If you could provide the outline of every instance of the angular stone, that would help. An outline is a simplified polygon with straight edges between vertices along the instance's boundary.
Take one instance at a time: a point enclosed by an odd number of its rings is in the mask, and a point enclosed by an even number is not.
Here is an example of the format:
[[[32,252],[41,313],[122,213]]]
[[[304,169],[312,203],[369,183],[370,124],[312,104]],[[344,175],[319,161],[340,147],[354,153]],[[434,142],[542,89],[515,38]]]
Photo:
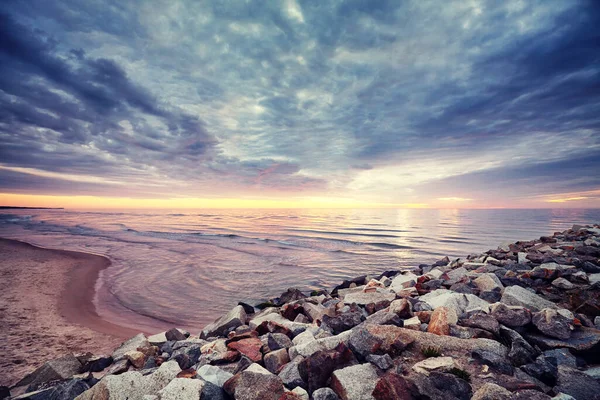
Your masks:
[[[566,340],[570,338],[573,327],[573,319],[567,317],[561,313],[559,313],[556,309],[546,308],[532,315],[532,322],[536,327],[540,331],[546,335],[559,339]]]
[[[28,385],[31,387],[35,387],[46,382],[57,380],[62,380],[67,379],[81,372],[82,366],[81,362],[76,357],[71,354],[69,354],[54,360],[46,362],[46,363],[19,381],[15,386],[23,386]]]
[[[151,347],[151,344],[143,333],[141,333],[124,342],[113,352],[112,357],[115,362],[120,360],[124,358],[125,353],[132,351],[136,351],[140,348],[146,348]]]
[[[503,303],[495,303],[490,306],[490,313],[501,324],[511,327],[525,326],[531,322],[531,312],[526,308],[519,306],[509,306]]]
[[[484,365],[487,365],[492,368],[496,371],[503,374],[509,375],[513,374],[514,370],[508,359],[497,354],[493,352],[482,350],[476,350],[472,353],[472,357],[480,363]]]
[[[201,394],[205,385],[205,384],[202,380],[181,378],[175,378],[164,388],[158,392],[159,400],[196,400],[200,399]]]
[[[292,359],[299,355],[307,357],[320,350],[332,350],[342,343],[347,345],[352,331],[346,331],[337,335],[318,339],[294,346],[288,349],[291,360]]]
[[[383,292],[379,292],[376,291],[372,292],[356,292],[347,294],[344,298],[344,303],[349,304],[354,303],[366,307],[370,305],[374,306],[376,305],[380,305],[381,309],[387,307],[396,297],[395,293]]]
[[[568,348],[578,352],[583,352],[594,349],[595,352],[599,350],[597,346],[600,341],[600,330],[584,327],[579,327],[578,329],[572,332],[570,338],[566,340],[557,339],[533,333],[525,333],[524,335],[527,340],[543,349]]]
[[[455,310],[457,315],[460,315],[467,311],[478,309],[486,310],[489,306],[488,302],[474,295],[454,292],[444,289],[439,289],[420,297],[420,301],[428,303],[433,309],[444,306]]]
[[[551,387],[556,385],[556,381],[558,372],[557,365],[553,363],[550,359],[547,359],[543,356],[539,356],[534,363],[530,363],[522,366],[521,369],[529,375],[539,380],[545,384]]]
[[[300,374],[299,367],[300,362],[305,359],[301,356],[298,356],[291,361],[282,368],[278,375],[282,380],[285,386],[290,389],[297,387],[307,388],[307,384],[302,378]]]
[[[435,309],[432,314],[430,320],[427,330],[429,333],[433,333],[439,335],[446,335],[446,336],[450,334],[450,324],[456,324],[458,318],[455,310],[446,307],[440,306]]]
[[[461,318],[459,322],[461,326],[483,329],[497,335],[499,334],[500,326],[496,318],[491,315],[487,314],[482,311],[474,311],[476,312],[469,313],[466,318]]]
[[[347,331],[351,329],[360,324],[364,320],[364,316],[362,312],[358,311],[350,311],[345,313],[339,314],[332,317],[328,315],[323,315],[323,324],[331,330],[333,334],[338,334],[342,332]]]
[[[103,370],[112,364],[112,356],[101,355],[103,356],[95,356],[88,359],[83,365],[82,372],[98,372]]]
[[[404,320],[403,323],[403,327],[407,329],[418,330],[420,330],[421,320],[416,316],[409,319]]]
[[[201,378],[205,381],[209,382],[221,388],[223,387],[224,383],[232,377],[233,377],[233,374],[220,368],[216,366],[210,365],[201,365],[197,370],[197,376]]]
[[[258,362],[262,360],[262,352],[261,354],[262,343],[260,339],[256,338],[248,338],[232,342],[226,345],[230,350],[235,350],[244,355],[254,362]]]
[[[432,372],[428,376],[421,374],[416,374],[412,380],[417,388],[420,398],[425,398],[433,400],[467,400],[471,399],[472,393],[472,389],[468,382],[453,375],[448,373]]]
[[[235,375],[224,384],[224,390],[231,396],[238,400],[278,400],[284,393],[284,387],[280,378],[261,367],[257,364],[253,364],[245,370]]]
[[[575,285],[566,279],[561,277],[552,281],[552,286],[565,290],[569,290],[574,289]]]
[[[445,372],[455,367],[454,359],[451,357],[430,357],[413,365],[412,369],[416,372],[427,375],[432,371]]]
[[[481,292],[490,292],[495,291],[499,292],[503,289],[503,285],[496,275],[492,273],[483,273],[478,276],[473,282]]]
[[[165,333],[165,337],[167,341],[182,341],[186,339],[187,337],[183,331],[176,328],[172,328],[172,329],[166,332]]]
[[[371,363],[351,366],[334,371],[331,377],[331,386],[341,400],[362,400],[373,399],[372,394],[378,379],[377,370]]]
[[[395,373],[389,373],[379,379],[373,391],[372,396],[377,400],[412,400],[416,398],[417,392],[416,387],[402,376]]]
[[[173,380],[181,370],[175,361],[169,361],[161,365],[154,373],[144,376],[140,373],[136,371],[126,372],[120,375],[112,375],[106,376],[90,389],[78,396],[76,400],[93,400],[116,399],[141,399],[145,395],[155,394]]]
[[[389,369],[393,367],[393,361],[389,354],[379,355],[371,354],[366,357],[366,361],[369,362],[377,367],[381,370],[384,371]]]
[[[474,394],[471,400],[511,400],[511,392],[500,386],[493,383],[488,382],[481,386]]]
[[[368,355],[375,354],[391,354],[395,356],[400,354],[412,340],[401,340],[399,332],[385,329],[388,325],[366,325],[352,330],[348,342],[350,349],[362,359],[365,359]]]
[[[345,345],[341,344],[336,349],[324,351],[319,351],[306,358],[299,363],[298,368],[303,381],[307,383],[307,389],[310,394],[317,389],[324,386],[334,370],[356,363],[356,359],[350,350]]]
[[[245,324],[246,318],[246,313],[243,307],[238,305],[231,310],[225,315],[216,320],[215,322],[206,326],[200,334],[200,338],[203,339],[210,337],[222,336],[226,336],[228,332],[233,330],[240,326]]]
[[[388,287],[395,292],[398,292],[402,290],[415,285],[417,281],[418,276],[410,272],[404,274],[398,275],[393,279],[391,285]]]
[[[496,341],[487,339],[477,339],[465,340],[449,336],[440,336],[426,332],[422,332],[386,325],[368,325],[354,329],[350,338],[349,344],[353,351],[358,354],[376,354],[393,353],[397,349],[402,349],[412,343],[420,348],[427,347],[439,348],[443,352],[449,352],[453,351],[465,353],[469,353],[477,349],[481,349],[495,352],[502,356],[506,356],[508,352],[507,348]]]
[[[286,364],[290,361],[288,354],[287,349],[284,348],[265,354],[264,359],[264,364],[267,369],[268,370],[276,375],[279,372],[280,368]]]
[[[294,322],[290,321],[282,316],[276,312],[271,312],[267,314],[257,314],[249,323],[250,328],[259,331],[259,327],[264,323],[267,328],[269,324],[277,326],[284,328],[290,332],[292,332],[293,336],[297,335],[305,330],[310,326],[309,324]],[[274,329],[269,329],[268,332],[274,333]],[[261,333],[268,333],[266,332],[258,332]],[[279,332],[282,333],[287,333],[285,332]]]
[[[555,389],[560,392],[570,395],[577,399],[600,399],[600,383],[592,379],[585,373],[575,369],[563,366],[558,366],[558,376],[557,385]]]
[[[500,329],[500,333],[506,343],[510,343],[510,350],[507,355],[512,364],[517,366],[533,362],[539,353],[517,332],[509,328],[502,326]]]
[[[536,294],[531,292],[530,291],[519,286],[510,286],[505,288],[502,297],[500,301],[505,304],[511,306],[519,306],[527,308],[535,313],[545,308],[558,308],[556,304],[544,299]]]
[[[399,299],[392,301],[389,307],[389,312],[397,314],[400,318],[404,318],[404,319],[412,317],[412,307],[410,302],[406,299]]]
[[[128,352],[124,354],[124,356],[134,367],[138,368],[138,369],[143,367],[146,359],[144,353],[137,351],[128,351]]]
[[[537,390],[531,389],[527,389],[525,390],[519,390],[512,394],[511,400],[551,400],[552,398],[544,393]]]
[[[331,388],[326,387],[324,388],[320,388],[313,392],[312,399],[315,400],[339,400],[339,398],[337,395]]]

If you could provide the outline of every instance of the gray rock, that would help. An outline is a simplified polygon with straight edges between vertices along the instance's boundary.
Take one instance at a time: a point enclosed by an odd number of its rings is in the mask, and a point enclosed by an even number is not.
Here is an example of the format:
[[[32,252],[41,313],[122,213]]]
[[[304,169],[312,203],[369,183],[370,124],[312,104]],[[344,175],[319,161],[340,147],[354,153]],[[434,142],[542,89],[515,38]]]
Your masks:
[[[500,301],[507,305],[524,307],[534,312],[538,312],[545,308],[552,308],[554,309],[559,308],[553,303],[544,299],[536,294],[531,292],[530,291],[519,286],[510,286],[505,288],[502,297]]]
[[[498,301],[501,297],[501,293],[503,286],[499,278],[495,274],[491,273],[482,273],[478,277],[472,281],[476,285],[480,292],[480,297],[488,301]]]
[[[394,277],[391,284],[389,288],[395,292],[398,292],[402,290],[415,285],[417,281],[418,276],[410,272],[398,275]]]
[[[282,368],[278,375],[282,380],[285,386],[290,389],[294,389],[296,387],[301,387],[305,389],[307,388],[306,382],[302,378],[300,374],[299,367],[300,362],[305,358],[301,356],[298,356],[291,361]]]
[[[517,332],[507,327],[501,326],[500,333],[507,343],[510,343],[510,350],[508,353],[508,357],[512,364],[517,366],[533,362],[539,353]]]
[[[371,354],[366,357],[366,361],[369,362],[377,367],[381,370],[384,371],[389,369],[393,367],[393,361],[389,354],[379,355],[373,354]]]
[[[496,335],[499,335],[500,325],[495,317],[491,315],[487,314],[482,311],[476,311],[466,314],[466,317],[459,320],[460,325],[469,327],[474,328],[479,328],[491,332]]]
[[[374,291],[370,292],[364,292],[360,291],[347,294],[344,298],[344,303],[349,304],[354,303],[358,305],[365,306],[378,304],[382,304],[386,308],[396,297],[395,293]]]
[[[575,369],[563,366],[558,366],[558,378],[555,390],[572,396],[577,399],[596,400],[600,399],[600,383],[592,379],[585,373]]]
[[[552,281],[552,285],[560,289],[567,290],[574,289],[575,285],[566,279],[561,277],[560,277]]]
[[[172,328],[172,329],[166,332],[165,333],[165,337],[167,341],[182,341],[186,339],[189,334],[186,336],[184,331],[180,330],[176,328]]]
[[[160,390],[167,386],[177,375],[181,370],[175,361],[168,361],[160,366],[158,370],[150,375],[144,376],[140,373],[136,371],[126,372],[120,375],[111,375],[105,377],[93,387],[76,398],[78,400],[90,400],[109,399],[114,400],[141,399],[145,395],[150,395],[155,394]]]
[[[552,363],[557,366],[561,365],[573,368],[577,368],[578,366],[577,360],[575,356],[571,354],[569,350],[564,348],[560,348],[558,349],[548,350],[543,353],[545,359],[549,360]]]
[[[214,384],[209,382],[205,382],[201,393],[200,400],[229,400],[222,388]]]
[[[204,381],[197,379],[175,378],[165,387],[157,393],[160,399],[161,400],[198,400],[204,387]]]
[[[444,289],[439,289],[420,297],[420,301],[426,302],[434,309],[442,306],[455,310],[458,316],[470,310],[481,309],[485,310],[489,307],[489,303],[472,294],[457,293]]]
[[[238,305],[231,310],[225,315],[218,319],[213,323],[206,326],[201,332],[200,337],[202,339],[215,336],[226,336],[228,332],[235,329],[240,326],[245,324],[246,318],[246,313],[243,306]]]
[[[27,385],[32,388],[34,388],[43,383],[55,380],[62,380],[67,379],[80,372],[82,368],[82,364],[76,357],[70,354],[54,360],[49,361],[19,381],[15,386],[23,386]]]
[[[312,399],[315,400],[339,400],[339,398],[335,392],[330,388],[326,387],[327,388],[321,388],[314,391],[312,395]]]
[[[490,312],[492,316],[498,320],[501,324],[511,327],[517,327],[526,325],[531,322],[531,312],[527,309],[523,307],[519,306],[509,306],[505,304],[501,303],[495,303],[490,306]]]
[[[351,366],[334,371],[331,378],[331,386],[341,400],[368,400],[373,399],[372,394],[377,382],[378,376],[376,368],[371,363]]]
[[[537,379],[550,387],[555,386],[558,372],[557,367],[551,360],[547,359],[543,356],[539,356],[534,363],[530,363],[525,365],[520,368],[529,375]]]
[[[221,388],[223,387],[224,383],[232,377],[233,377],[233,374],[220,368],[216,366],[210,365],[202,365],[197,370],[197,376],[201,378],[205,381],[209,382]]]
[[[471,400],[511,400],[511,392],[500,386],[493,383],[486,383],[480,387],[480,389],[475,392]]]
[[[263,359],[265,367],[271,372],[275,374],[279,372],[280,368],[286,364],[290,361],[287,349],[283,348],[283,349],[276,350],[268,353],[264,355]]]
[[[566,340],[557,339],[529,332],[524,334],[525,338],[530,342],[538,346],[544,350],[559,348],[566,348],[571,349],[577,352],[583,352],[594,349],[598,350],[598,345],[600,342],[600,331],[593,328],[580,327],[571,333],[571,337]]]
[[[469,400],[472,396],[472,389],[468,382],[453,375],[448,373],[442,373],[433,371],[428,375],[416,374],[412,381],[418,389],[420,396],[431,400]]]
[[[554,337],[559,339],[566,340],[570,338],[573,327],[572,325],[573,319],[567,317],[555,309],[546,308],[538,312],[537,312],[532,315],[532,321],[538,330],[548,336]]]
[[[481,364],[490,366],[493,369],[500,373],[508,375],[512,375],[514,370],[508,359],[497,354],[496,353],[483,350],[476,350],[472,353],[472,357],[476,360],[478,360]]]
[[[511,400],[551,400],[551,397],[540,391],[531,389],[525,390],[520,390],[512,394]]]
[[[278,400],[284,393],[284,388],[283,383],[280,378],[255,363],[243,371],[237,374],[225,383],[224,388],[226,392],[237,400]]]

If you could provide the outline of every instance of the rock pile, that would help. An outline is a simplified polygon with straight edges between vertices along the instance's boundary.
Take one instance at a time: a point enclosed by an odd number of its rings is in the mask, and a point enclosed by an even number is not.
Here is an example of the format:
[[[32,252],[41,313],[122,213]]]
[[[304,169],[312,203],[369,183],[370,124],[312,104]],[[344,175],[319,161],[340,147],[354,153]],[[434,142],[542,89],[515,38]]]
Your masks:
[[[109,356],[71,355],[49,362],[21,380],[11,393],[26,392],[14,399],[157,399],[315,400],[408,399],[600,399],[600,303],[600,226],[575,226],[570,230],[537,240],[504,245],[495,250],[461,259],[440,261],[406,271],[389,271],[374,277],[365,276],[343,282],[330,293],[323,290],[307,295],[293,288],[257,308],[241,303],[195,336],[178,329],[148,337],[141,334],[125,342]]]

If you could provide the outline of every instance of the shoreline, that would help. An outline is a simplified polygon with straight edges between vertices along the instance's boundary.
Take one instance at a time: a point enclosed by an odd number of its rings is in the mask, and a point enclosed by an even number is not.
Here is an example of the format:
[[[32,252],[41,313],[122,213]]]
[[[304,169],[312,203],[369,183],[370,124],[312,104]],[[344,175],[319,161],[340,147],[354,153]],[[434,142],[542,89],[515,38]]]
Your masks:
[[[523,399],[557,400],[565,398],[600,400],[600,225],[587,226],[575,225],[571,229],[528,241],[520,241],[458,259],[443,258],[431,264],[421,264],[409,270],[393,270],[346,280],[331,290],[316,290],[307,295],[294,287],[258,306],[240,303],[196,335],[176,328],[149,336],[141,333],[124,342],[108,356],[42,357],[47,363],[8,389],[13,396],[25,392],[34,396],[48,396],[59,400],[109,398],[224,398],[252,400],[361,399],[377,400],[430,398],[435,399]],[[74,260],[73,272],[84,253],[60,252],[51,254]],[[95,258],[101,271],[107,260]],[[84,342],[85,350],[95,351]]]
[[[0,349],[7,357],[0,365],[0,384],[14,383],[15,379],[36,368],[47,359],[70,351],[75,352],[91,351],[108,353],[123,340],[136,334],[139,330],[119,326],[103,319],[97,314],[94,300],[96,293],[95,287],[100,272],[111,265],[111,261],[106,257],[89,253],[44,248],[19,240],[0,238],[0,272],[2,279],[0,295]],[[26,357],[22,354],[36,353],[46,354],[42,357]],[[10,342],[24,349],[18,352]]]

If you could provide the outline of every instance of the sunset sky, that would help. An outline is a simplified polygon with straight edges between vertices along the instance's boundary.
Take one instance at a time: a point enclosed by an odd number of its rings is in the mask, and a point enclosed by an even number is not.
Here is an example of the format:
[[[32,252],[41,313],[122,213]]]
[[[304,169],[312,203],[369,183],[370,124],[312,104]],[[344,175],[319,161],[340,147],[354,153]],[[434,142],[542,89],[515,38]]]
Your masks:
[[[329,1],[193,1],[3,0],[0,4],[0,205],[91,207],[600,207],[600,1],[477,1],[373,0]]]

